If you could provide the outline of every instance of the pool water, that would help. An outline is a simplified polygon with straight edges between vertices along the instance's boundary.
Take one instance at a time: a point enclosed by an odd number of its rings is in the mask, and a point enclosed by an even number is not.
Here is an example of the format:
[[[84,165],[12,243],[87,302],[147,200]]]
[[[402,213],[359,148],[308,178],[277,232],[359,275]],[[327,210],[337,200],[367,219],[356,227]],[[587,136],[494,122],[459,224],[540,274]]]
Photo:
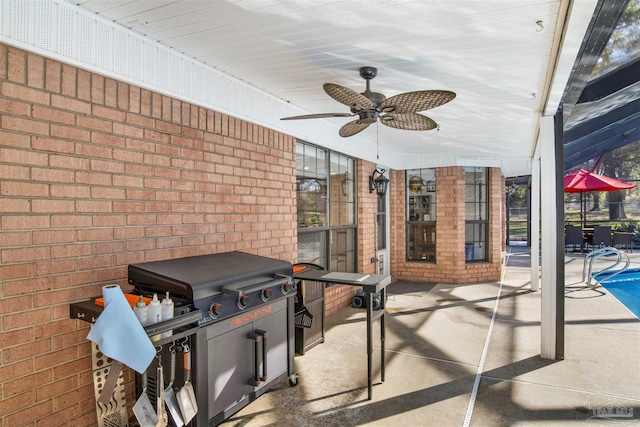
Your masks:
[[[606,289],[620,302],[625,306],[634,314],[636,318],[640,319],[640,268],[633,268],[625,271],[600,284]],[[596,280],[599,276],[595,276]]]

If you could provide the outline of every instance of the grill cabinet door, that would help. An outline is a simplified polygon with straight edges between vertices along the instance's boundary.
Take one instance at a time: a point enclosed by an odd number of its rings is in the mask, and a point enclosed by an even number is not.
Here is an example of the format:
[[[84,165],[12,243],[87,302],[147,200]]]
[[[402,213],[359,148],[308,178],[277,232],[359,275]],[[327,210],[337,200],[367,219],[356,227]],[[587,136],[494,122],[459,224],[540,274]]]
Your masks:
[[[247,338],[248,334],[253,331],[253,325],[249,323],[208,340],[209,404],[209,420],[234,404],[252,391],[253,387],[248,383],[253,376],[254,364],[254,357],[253,342]]]
[[[207,342],[208,347],[209,419],[224,411],[256,390],[264,387],[281,374],[288,372],[287,326],[287,315],[286,304],[282,302],[276,305],[280,309],[271,314],[211,338]],[[254,376],[255,365],[254,351],[254,341],[248,338],[249,334],[253,333],[257,330],[267,331],[267,380],[255,387],[250,383]],[[261,375],[264,371],[264,362],[258,367]],[[264,343],[260,342],[260,352]]]

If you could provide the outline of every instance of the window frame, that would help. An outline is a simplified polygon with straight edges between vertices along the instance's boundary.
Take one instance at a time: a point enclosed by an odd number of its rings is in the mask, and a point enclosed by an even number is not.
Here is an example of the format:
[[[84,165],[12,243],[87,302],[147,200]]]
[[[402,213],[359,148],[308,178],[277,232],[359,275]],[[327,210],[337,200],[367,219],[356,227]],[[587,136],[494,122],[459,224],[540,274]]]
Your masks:
[[[405,259],[408,262],[437,263],[437,234],[436,209],[437,171],[435,167],[405,170],[405,228],[406,232]]]
[[[474,263],[487,262],[489,258],[490,197],[489,194],[489,168],[483,167],[470,166],[464,168],[465,184],[465,193],[464,197],[465,205],[465,263]],[[469,172],[473,174],[474,178],[473,183],[468,180]],[[482,172],[482,179],[476,179],[478,172]],[[484,189],[481,187],[484,183]]]
[[[311,226],[301,226],[300,218],[296,217],[298,237],[298,262],[311,262],[333,271],[355,272],[357,268],[357,230],[358,226],[357,207],[357,159],[298,139],[296,143],[296,157],[302,152],[305,159],[296,159],[296,183],[304,176],[305,162],[308,157],[305,152],[307,147],[315,150],[316,156],[320,151],[325,155],[314,157],[321,158],[324,164],[322,169],[326,172],[325,176],[317,179],[324,178],[326,191],[324,195],[326,205],[326,218],[322,224]],[[301,240],[305,239],[313,244],[313,234],[318,236],[315,241],[324,252],[312,260],[301,258]],[[339,161],[334,163],[339,165],[345,160],[348,164],[345,170],[337,170],[337,175],[345,174],[344,179],[332,183],[332,162],[335,158]],[[334,249],[340,240],[337,236],[347,234],[353,236],[352,242],[346,244],[346,251],[337,253]],[[352,209],[352,220],[346,219],[349,223],[336,225],[334,216],[346,214],[342,207]],[[296,200],[300,203],[299,185],[296,185]],[[342,204],[336,210],[332,204],[337,202]],[[335,197],[334,191],[344,191]],[[341,199],[347,198],[346,203]],[[345,218],[349,218],[348,211]],[[295,214],[299,215],[300,209]],[[342,269],[346,261],[346,267]]]

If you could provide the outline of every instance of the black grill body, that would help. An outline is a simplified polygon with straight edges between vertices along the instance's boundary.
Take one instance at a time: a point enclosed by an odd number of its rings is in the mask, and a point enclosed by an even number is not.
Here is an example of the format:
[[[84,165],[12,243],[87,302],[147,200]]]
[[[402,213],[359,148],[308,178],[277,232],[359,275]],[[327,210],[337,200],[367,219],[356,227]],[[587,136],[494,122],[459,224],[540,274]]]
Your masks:
[[[192,352],[192,377],[198,405],[198,413],[189,426],[216,426],[264,393],[275,384],[287,378],[292,385],[298,383],[294,371],[294,298],[296,291],[292,265],[288,262],[236,251],[129,265],[128,279],[137,293],[149,296],[156,292],[160,298],[169,292],[176,305],[177,310],[202,312],[201,318],[188,337],[188,343]],[[167,372],[168,350],[175,343],[179,351],[183,340],[173,343],[170,338],[162,340],[163,348],[161,352],[163,364]],[[182,386],[182,359],[178,356],[176,387]],[[154,362],[147,372],[149,385],[156,387]],[[168,383],[168,376],[165,372],[165,388]]]

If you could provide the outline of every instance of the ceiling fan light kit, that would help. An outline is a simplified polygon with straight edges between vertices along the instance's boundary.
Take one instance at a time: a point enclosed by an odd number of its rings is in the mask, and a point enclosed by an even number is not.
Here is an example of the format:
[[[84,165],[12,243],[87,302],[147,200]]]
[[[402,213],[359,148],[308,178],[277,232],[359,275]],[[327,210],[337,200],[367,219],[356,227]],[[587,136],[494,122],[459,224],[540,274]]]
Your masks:
[[[353,136],[379,120],[383,124],[391,128],[422,131],[435,129],[440,130],[438,125],[434,120],[416,113],[437,107],[449,102],[455,98],[456,94],[450,91],[438,90],[428,90],[403,93],[389,98],[382,94],[370,91],[370,81],[377,76],[377,69],[373,67],[362,67],[359,74],[366,82],[366,90],[361,94],[343,86],[331,83],[325,83],[322,88],[333,99],[349,107],[352,113],[325,113],[285,117],[280,120],[290,120],[339,117],[351,117],[358,116],[358,119],[347,123],[339,129],[339,135],[343,137]]]

